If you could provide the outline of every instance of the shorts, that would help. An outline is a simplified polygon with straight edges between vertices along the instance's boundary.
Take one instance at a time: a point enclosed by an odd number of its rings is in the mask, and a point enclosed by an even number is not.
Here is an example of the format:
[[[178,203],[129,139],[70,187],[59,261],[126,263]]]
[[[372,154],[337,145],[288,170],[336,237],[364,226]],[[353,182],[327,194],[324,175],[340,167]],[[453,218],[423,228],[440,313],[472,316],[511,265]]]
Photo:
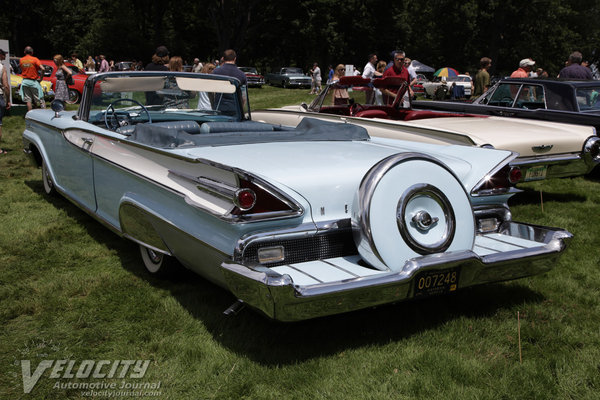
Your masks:
[[[40,99],[38,87],[24,86],[22,88],[22,100],[25,102],[34,102],[35,104],[39,103],[43,101],[43,99]]]
[[[2,122],[3,116],[5,112],[6,108],[6,103],[2,93],[1,95],[0,93],[0,127],[2,126]]]

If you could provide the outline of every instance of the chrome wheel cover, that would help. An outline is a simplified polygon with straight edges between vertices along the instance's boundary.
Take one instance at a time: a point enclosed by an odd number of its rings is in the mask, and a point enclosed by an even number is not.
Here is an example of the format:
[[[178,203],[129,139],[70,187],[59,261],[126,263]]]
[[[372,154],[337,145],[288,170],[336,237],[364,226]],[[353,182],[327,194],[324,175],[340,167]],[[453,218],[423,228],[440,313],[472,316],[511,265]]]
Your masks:
[[[401,235],[411,249],[422,255],[443,252],[448,248],[454,239],[456,223],[454,211],[447,197],[437,187],[427,184],[416,184],[407,189],[400,198],[397,208],[397,224]]]

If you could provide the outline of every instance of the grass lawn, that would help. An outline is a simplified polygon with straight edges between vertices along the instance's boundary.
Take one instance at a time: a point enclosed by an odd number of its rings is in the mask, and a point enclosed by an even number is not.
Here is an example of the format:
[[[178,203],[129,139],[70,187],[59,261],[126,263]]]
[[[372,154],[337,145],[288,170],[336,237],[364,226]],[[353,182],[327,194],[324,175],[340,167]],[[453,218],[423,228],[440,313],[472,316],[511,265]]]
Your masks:
[[[511,201],[514,220],[566,228],[575,235],[567,252],[547,274],[516,281],[467,289],[449,296],[397,304],[298,323],[286,324],[273,322],[247,309],[232,318],[221,314],[236,298],[188,271],[164,281],[146,274],[136,244],[119,238],[61,196],[49,197],[44,194],[40,170],[32,166],[21,150],[22,116],[5,117],[1,147],[9,150],[9,154],[0,156],[0,302],[0,399],[76,399],[88,397],[85,390],[55,387],[59,384],[97,382],[105,384],[160,383],[160,388],[141,390],[148,397],[176,399],[596,399],[600,390],[600,181],[592,176],[526,184]],[[76,369],[87,361],[150,360],[144,377],[136,380],[128,373],[122,378],[53,379],[51,367],[43,373],[29,395],[23,392],[22,360],[30,360],[32,376],[41,360],[74,360]],[[273,107],[313,100],[306,90],[285,90],[267,86],[250,91],[253,108]],[[520,341],[522,350],[520,363],[517,312],[520,317]],[[55,372],[63,378],[65,370]]]

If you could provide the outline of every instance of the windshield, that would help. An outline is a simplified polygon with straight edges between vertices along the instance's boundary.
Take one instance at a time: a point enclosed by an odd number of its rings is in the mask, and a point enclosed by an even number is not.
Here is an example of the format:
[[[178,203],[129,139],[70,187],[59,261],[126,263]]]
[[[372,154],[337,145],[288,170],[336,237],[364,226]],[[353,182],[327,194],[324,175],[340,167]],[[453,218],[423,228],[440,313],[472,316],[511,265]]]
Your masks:
[[[236,121],[242,120],[247,106],[247,95],[240,103],[238,86],[228,78],[186,73],[166,73],[162,74],[129,72],[125,73],[109,73],[95,79],[93,88],[88,121],[93,122],[102,122],[107,109],[111,112],[120,110],[136,114],[139,118],[139,122],[146,122],[149,116],[156,121],[173,119],[173,114],[177,114],[180,119]]]
[[[591,87],[589,88],[578,88],[576,92],[576,96],[578,105],[580,111],[600,111],[600,87]]]
[[[256,68],[248,67],[239,67],[240,70],[245,73],[254,74],[258,74]]]
[[[298,74],[302,75],[303,73],[301,68],[284,68],[282,72],[285,74]]]

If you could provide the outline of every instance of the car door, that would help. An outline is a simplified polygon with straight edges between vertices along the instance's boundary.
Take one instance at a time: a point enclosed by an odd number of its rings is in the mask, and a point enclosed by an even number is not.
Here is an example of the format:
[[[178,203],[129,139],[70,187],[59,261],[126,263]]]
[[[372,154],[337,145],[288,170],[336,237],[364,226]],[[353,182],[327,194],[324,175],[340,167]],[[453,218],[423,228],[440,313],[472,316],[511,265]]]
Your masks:
[[[55,156],[51,158],[51,168],[56,180],[56,184],[61,188],[65,195],[82,206],[89,211],[96,212],[96,202],[94,190],[93,167],[90,153],[94,143],[94,134],[73,126],[63,130],[60,138],[56,137],[46,146],[46,150]]]

